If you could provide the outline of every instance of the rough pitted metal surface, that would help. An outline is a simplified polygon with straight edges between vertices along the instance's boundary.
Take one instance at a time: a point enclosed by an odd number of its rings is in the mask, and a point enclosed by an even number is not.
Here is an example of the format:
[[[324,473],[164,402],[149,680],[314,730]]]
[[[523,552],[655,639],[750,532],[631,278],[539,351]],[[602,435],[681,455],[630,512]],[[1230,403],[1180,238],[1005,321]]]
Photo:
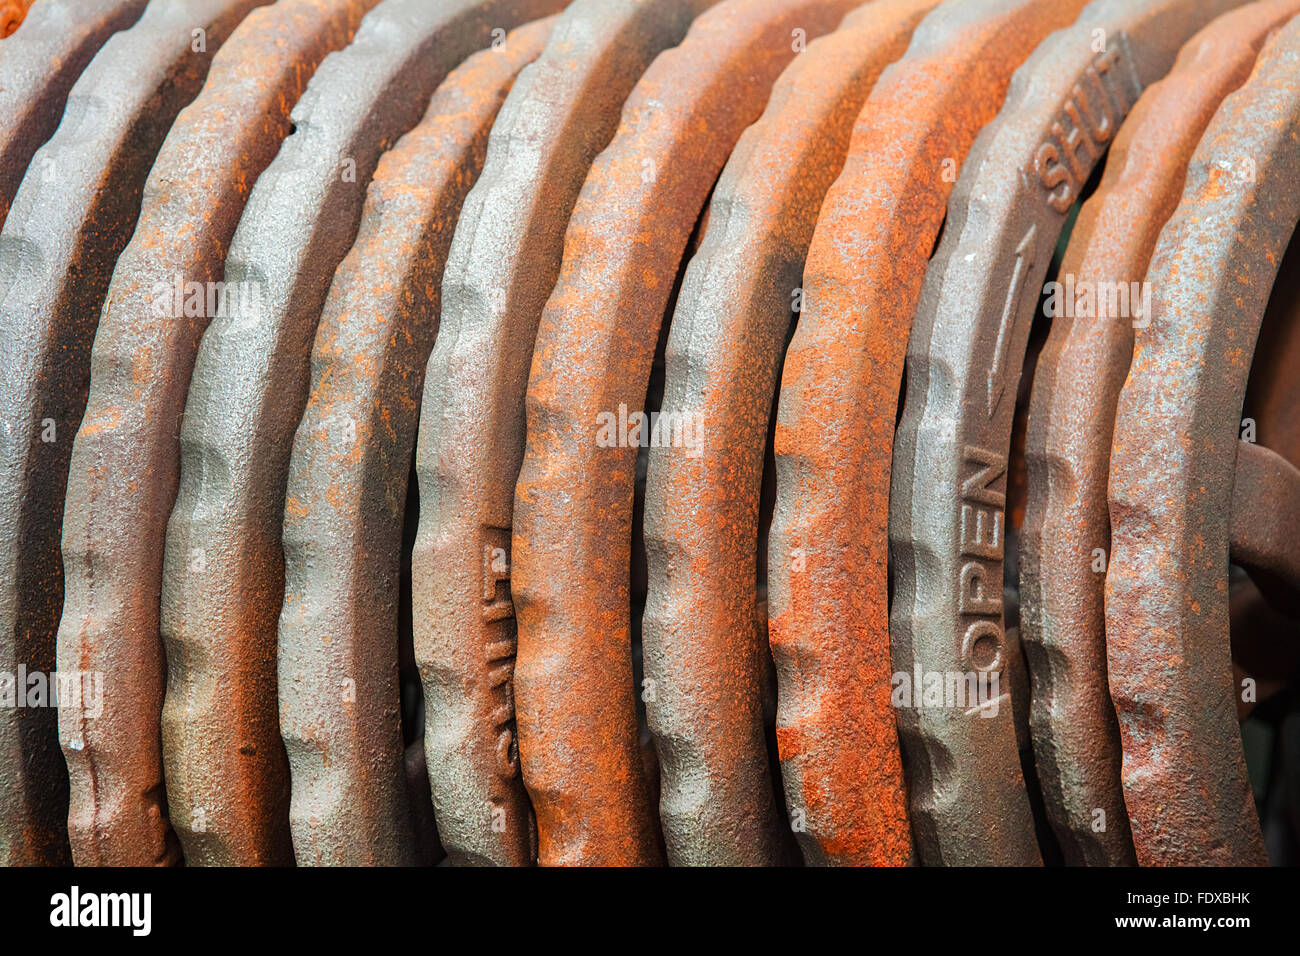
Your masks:
[[[358,865],[409,865],[416,862],[417,839],[406,787],[398,680],[400,565],[407,495],[425,367],[437,332],[443,268],[462,204],[483,163],[492,122],[520,70],[541,53],[554,23],[552,17],[511,32],[498,47],[475,54],[453,72],[433,96],[424,120],[380,160],[370,187],[356,244],[338,269],[316,334],[309,401],[296,435],[287,488],[284,524],[285,598],[279,625],[279,653],[299,663],[303,679],[295,696],[285,698],[284,713],[290,723],[309,723],[332,743],[319,786],[334,802],[318,809],[312,825],[315,840],[335,849],[328,862]],[[355,691],[350,706],[338,707],[340,685]]]
[[[654,720],[678,745],[663,751],[661,790],[665,797],[702,789],[696,812],[683,816],[670,800],[660,805],[670,861],[777,863],[790,861],[792,832],[803,833],[778,813],[769,766],[761,690],[772,667],[758,588],[759,521],[765,450],[778,371],[806,254],[823,197],[843,165],[855,119],[882,70],[905,52],[913,30],[937,0],[879,0],[852,12],[835,32],[813,42],[780,75],[763,116],[743,134],[715,187],[703,241],[687,269],[666,345],[663,414],[706,426],[703,443],[650,448],[644,521],[650,583],[642,634],[646,678],[655,682]],[[817,862],[824,860],[813,846],[804,855]],[[872,782],[862,777],[853,786],[868,791]],[[838,792],[837,799],[855,800],[856,793]],[[738,858],[738,842],[749,844]]]
[[[516,636],[510,589],[510,542],[515,485],[525,444],[524,398],[537,323],[560,270],[565,226],[593,160],[616,132],[622,103],[657,53],[680,42],[695,15],[713,0],[576,0],[562,14],[543,56],[520,75],[492,130],[483,174],[465,201],[443,279],[441,323],[426,375],[417,454],[421,510],[412,568],[415,650],[425,692],[427,762],[440,835],[453,863],[524,865],[537,857],[533,812],[520,777],[512,679]]]
[[[40,371],[42,359],[14,360],[21,373],[0,382],[0,401],[5,425],[0,441],[0,605],[0,672],[52,672],[55,664],[55,635],[62,606],[62,573],[59,557],[59,538],[71,440],[40,442],[48,416],[41,383],[60,380]],[[105,5],[99,0],[43,0],[20,34],[0,47],[0,227],[36,150],[49,139],[61,119],[68,92],[94,54],[113,32],[134,22],[144,8],[144,0],[131,0]],[[0,710],[0,864],[67,863],[67,774],[57,743],[57,712],[51,707]],[[33,332],[31,315],[21,306],[0,310],[0,353],[12,357]],[[55,171],[46,152],[28,190],[35,190]],[[8,234],[16,238],[26,233],[25,224],[16,222]],[[0,256],[16,269],[15,249]],[[71,439],[76,420],[66,425],[65,439]],[[58,357],[56,352],[46,352],[45,361]],[[3,272],[6,287],[14,277]]]
[[[181,430],[181,478],[167,533],[163,603],[177,639],[247,663],[246,678],[264,688],[276,687],[276,628],[283,592],[282,520],[284,493],[294,432],[308,397],[311,342],[335,270],[355,239],[366,188],[380,155],[419,121],[435,88],[464,57],[491,44],[491,32],[551,11],[559,0],[452,2],[433,5],[417,0],[386,0],[366,15],[352,45],[325,58],[291,115],[295,130],[253,189],[227,255],[226,278],[253,292],[235,314],[215,318],[200,341]],[[313,792],[331,743],[317,733],[316,721],[281,723],[293,781],[290,817],[296,859],[301,863],[327,858],[332,850],[313,842],[311,820],[332,802],[329,793]],[[293,693],[301,675],[294,660],[279,659],[279,694]],[[258,719],[271,723],[275,715],[261,710]],[[261,695],[259,708],[269,707],[269,695]]]
[[[1168,71],[1182,42],[1216,15],[1238,4],[1231,0],[1095,0],[1075,24],[1044,40],[1013,78],[1005,106],[974,143],[954,190],[941,243],[928,269],[908,348],[906,398],[896,440],[890,504],[890,536],[895,575],[890,648],[896,672],[979,675],[983,700],[899,710],[899,727],[906,756],[913,827],[922,861],[934,864],[1038,864],[1040,856],[1018,754],[1009,687],[1002,686],[1009,654],[1002,600],[1007,469],[1016,392],[1038,292],[1069,210],[1141,91]]]
[[[1246,80],[1269,33],[1300,11],[1300,0],[1271,0],[1248,5],[1216,19],[1184,46],[1171,73],[1143,94],[1112,144],[1101,184],[1079,213],[1057,278],[1073,296],[1068,314],[1057,315],[1035,369],[1027,442],[1029,495],[1021,540],[1021,633],[1034,686],[1031,716],[1037,771],[1048,815],[1068,864],[1131,865],[1135,860],[1121,786],[1119,730],[1107,687],[1104,605],[1105,559],[1111,549],[1106,500],[1115,405],[1131,362],[1135,325],[1149,321],[1132,290],[1144,279],[1159,233],[1181,198],[1188,161],[1222,99]],[[1122,284],[1127,309],[1115,308],[1097,291]],[[1098,809],[1104,812],[1104,830],[1096,827]]]
[[[887,523],[893,428],[908,331],[956,172],[981,127],[995,116],[1014,71],[1048,32],[1073,20],[1084,0],[963,0],[943,4],[920,25],[904,59],[885,71],[857,119],[844,170],[826,195],[803,269],[803,302],[783,371],[776,429],[777,495],[769,546],[770,639],[777,667],[779,697],[777,737],[788,804],[804,814],[804,854],[816,862],[906,864],[913,856],[891,686],[887,608]]]
[[[22,34],[0,47],[0,228],[5,222],[11,202],[36,150],[48,140],[59,124],[70,89],[102,44],[115,32],[131,26],[144,10],[147,0],[44,0],[25,21]],[[3,32],[4,13],[0,11],[0,36]]]
[[[641,413],[659,331],[686,245],[710,189],[742,131],[760,115],[778,73],[795,55],[799,30],[808,39],[835,28],[852,2],[729,0],[699,17],[681,46],[658,57],[625,104],[620,131],[593,165],[569,224],[561,275],[539,324],[527,395],[528,439],[515,499],[512,585],[519,624],[516,700],[523,777],[536,810],[541,863],[651,864],[662,859],[637,745],[630,629],[630,577],[633,499],[637,446],[599,447],[598,414]],[[662,794],[661,811],[677,847],[687,848],[683,836],[704,792],[692,780],[690,789]],[[762,823],[750,816],[729,849],[739,857],[760,850]],[[653,700],[646,711],[661,759],[674,759],[671,726],[658,726]]]
[[[189,863],[292,863],[287,816],[287,770],[276,723],[259,722],[247,698],[267,695],[266,688],[245,678],[238,661],[219,658],[205,641],[172,640],[158,609],[165,526],[176,492],[180,452],[177,437],[196,346],[212,310],[236,305],[238,296],[228,290],[224,301],[214,294],[224,277],[225,256],[252,184],[272,160],[290,129],[289,112],[316,66],[332,50],[346,45],[373,0],[287,0],[250,13],[214,58],[204,90],[177,118],[146,183],[139,223],[114,272],[92,354],[92,388],[73,460],[82,464],[71,485],[85,509],[75,525],[91,538],[68,537],[72,547],[118,529],[112,552],[113,576],[99,579],[98,607],[132,607],[131,613],[114,612],[149,668],[161,667],[165,655],[169,691],[164,705],[162,679],[138,687],[130,700],[114,700],[113,707],[140,707],[142,721],[156,722],[162,708],[161,745],[170,817]]]
[[[1205,133],[1188,169],[1182,201],[1161,234],[1147,276],[1154,297],[1151,323],[1138,338],[1129,376],[1118,401],[1111,458],[1109,505],[1113,547],[1105,601],[1108,674],[1123,747],[1122,782],[1138,861],[1140,865],[1263,864],[1267,859],[1238,737],[1234,681],[1228,641],[1228,571],[1240,414],[1260,322],[1278,266],[1300,215],[1300,20],[1292,20],[1265,47],[1247,84],[1227,98]]]
[[[59,539],[73,440],[85,406],[91,341],[115,262],[135,226],[147,172],[175,116],[201,86],[212,54],[193,51],[192,31],[198,24],[208,28],[207,48],[214,50],[253,3],[191,2],[150,9],[133,29],[110,38],[69,93],[65,116],[55,135],[34,157],[0,237],[0,349],[11,364],[0,400],[6,416],[3,527],[13,530],[12,578],[6,577],[10,618],[5,633],[16,624],[30,653],[49,672],[59,612],[73,606],[78,596],[71,587],[64,606]],[[79,746],[68,755],[72,790],[72,852],[77,861],[165,858],[164,825],[155,831],[141,803],[157,806],[145,794],[161,777],[144,784],[125,764],[105,769],[102,782],[113,795],[91,796],[86,737],[71,732],[96,705],[81,710],[61,708],[60,733]],[[105,673],[100,690],[110,683],[97,652],[115,653],[89,635],[86,646],[58,645],[58,670]],[[62,811],[62,770],[44,729],[30,765],[55,775],[46,812]],[[140,837],[118,845],[125,856],[100,855],[99,840],[118,825]],[[95,721],[104,738],[139,739],[139,727],[116,725],[107,711]],[[120,683],[112,700],[129,697],[134,676]]]

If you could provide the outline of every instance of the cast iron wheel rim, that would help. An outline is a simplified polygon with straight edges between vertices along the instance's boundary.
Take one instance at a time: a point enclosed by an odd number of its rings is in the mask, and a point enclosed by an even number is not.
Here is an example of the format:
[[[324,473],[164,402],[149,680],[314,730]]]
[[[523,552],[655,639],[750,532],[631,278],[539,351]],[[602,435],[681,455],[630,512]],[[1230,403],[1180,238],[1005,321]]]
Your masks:
[[[619,133],[594,163],[569,223],[562,272],[539,323],[527,395],[527,445],[515,495],[512,584],[519,629],[515,684],[523,775],[537,814],[541,862],[656,863],[663,857],[639,753],[632,674],[630,568],[637,447],[601,447],[596,432],[599,412],[639,411],[644,401],[661,325],[686,248],[710,190],[745,127],[760,115],[778,72],[796,55],[790,36],[798,28],[811,38],[834,28],[853,4],[836,0],[729,0],[697,18],[682,45],[658,57],[627,100]],[[776,801],[769,785],[766,802],[718,852],[766,857]],[[674,745],[657,730],[652,702],[647,700],[647,716],[659,753]],[[786,850],[794,843],[785,829]]]
[[[1046,39],[1013,77],[1004,108],[974,143],[954,191],[941,244],[928,269],[908,348],[906,399],[896,438],[890,505],[890,536],[896,586],[890,624],[891,653],[897,673],[963,675],[976,686],[978,701],[898,710],[909,783],[913,830],[923,863],[1033,865],[1042,862],[1018,752],[1009,692],[999,679],[1011,654],[1003,621],[1002,590],[1007,468],[1017,387],[1037,296],[1065,218],[1122,121],[1144,88],[1168,72],[1184,39],[1232,4],[1231,0],[1095,0],[1074,25]]]
[[[1111,147],[1103,180],[1079,213],[1058,277],[1057,312],[1034,374],[1027,449],[1029,496],[1021,539],[1021,633],[1034,686],[1031,719],[1038,777],[1049,817],[1068,864],[1132,865],[1135,860],[1120,780],[1120,737],[1106,683],[1104,576],[1111,541],[1105,500],[1115,405],[1132,357],[1134,329],[1146,323],[1140,290],[1159,232],[1181,199],[1187,163],[1222,99],[1245,82],[1268,35],[1300,8],[1292,0],[1248,5],[1219,17],[1186,43],[1171,73],[1144,93]],[[1112,292],[1119,314],[1109,315]]]
[[[779,685],[777,737],[789,806],[804,811],[810,839],[845,861],[906,863],[914,856],[891,689],[887,608],[887,521],[893,429],[908,331],[953,180],[977,132],[996,115],[1013,72],[1051,30],[1072,22],[1081,2],[1014,3],[979,1],[944,3],[921,24],[904,58],[885,71],[859,115],[844,170],[826,195],[804,268],[802,308],[782,374],[775,438],[777,498],[769,544],[770,639]]]
[[[415,647],[426,699],[426,760],[442,838],[453,862],[525,865],[536,860],[537,844],[533,810],[519,773],[513,682],[517,635],[511,589],[511,535],[515,485],[525,445],[524,401],[537,324],[561,267],[565,227],[592,162],[616,132],[622,104],[657,53],[680,42],[696,13],[714,0],[576,0],[561,14],[551,41],[536,63],[524,70],[493,127],[484,171],[465,201],[444,273],[442,320],[426,373],[416,460],[422,510],[412,563]]]
[[[409,793],[398,687],[400,567],[407,494],[424,369],[438,329],[440,282],[457,215],[483,161],[489,128],[520,70],[540,53],[553,26],[550,19],[517,28],[496,48],[477,52],[451,73],[434,94],[422,121],[381,158],[371,182],[356,243],[338,268],[316,332],[310,396],[296,434],[288,478],[284,521],[285,597],[278,628],[277,650],[305,663],[303,687],[284,705],[301,707],[290,719],[317,722],[318,732],[335,740],[322,783],[349,812],[318,819],[316,829],[333,828],[321,837],[349,847],[348,859],[391,865],[431,864],[433,834],[418,829],[417,795]],[[351,707],[336,706],[345,682]]]
[[[1228,559],[1273,567],[1294,582],[1298,472],[1278,454],[1239,441],[1240,416],[1256,335],[1279,262],[1300,216],[1300,139],[1300,20],[1293,20],[1266,45],[1247,84],[1226,99],[1196,150],[1178,210],[1166,225],[1148,272],[1155,304],[1150,327],[1142,331],[1116,413],[1109,498],[1113,553],[1106,584],[1106,635],[1109,682],[1123,745],[1123,785],[1139,865],[1261,864],[1267,861],[1240,748],[1231,745],[1238,731],[1228,640]],[[1285,510],[1281,521],[1259,521],[1260,500],[1272,495]]]

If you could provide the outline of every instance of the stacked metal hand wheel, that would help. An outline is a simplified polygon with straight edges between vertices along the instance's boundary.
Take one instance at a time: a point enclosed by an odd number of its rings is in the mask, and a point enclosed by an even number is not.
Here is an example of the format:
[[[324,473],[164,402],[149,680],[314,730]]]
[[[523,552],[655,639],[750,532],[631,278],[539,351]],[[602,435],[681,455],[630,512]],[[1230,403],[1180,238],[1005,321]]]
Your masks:
[[[38,0],[1,4],[0,189],[0,863],[21,864],[876,864],[1264,864],[1300,854],[1300,243],[1287,252],[1300,218],[1300,0]]]

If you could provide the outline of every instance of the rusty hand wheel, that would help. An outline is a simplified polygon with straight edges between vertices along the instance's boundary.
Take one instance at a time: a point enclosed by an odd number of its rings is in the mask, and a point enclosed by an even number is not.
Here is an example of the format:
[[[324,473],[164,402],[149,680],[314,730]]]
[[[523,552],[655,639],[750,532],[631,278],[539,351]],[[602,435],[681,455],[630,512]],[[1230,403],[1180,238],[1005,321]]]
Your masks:
[[[908,349],[907,390],[896,442],[890,501],[890,536],[896,587],[890,624],[892,664],[899,673],[968,676],[980,699],[898,710],[907,764],[913,827],[924,863],[1031,865],[1041,861],[1020,764],[1009,693],[1001,680],[1011,652],[1003,628],[1002,596],[1007,466],[1020,369],[1041,282],[1069,210],[1141,91],[1168,71],[1183,40],[1234,3],[1228,0],[1095,0],[1074,25],[1045,40],[1014,77],[1002,112],[980,135],[965,163],[949,206],[944,236],[926,277]]]
[[[883,74],[857,121],[844,171],[827,194],[803,271],[803,306],[782,375],[776,434],[777,498],[769,547],[771,621],[769,626],[779,683],[778,741],[789,807],[806,815],[803,845],[810,860],[904,864],[913,856],[894,709],[891,705],[886,565],[889,481],[894,419],[907,337],[926,267],[958,169],[980,128],[995,116],[1013,72],[1048,32],[1072,21],[1083,3],[1057,0],[1013,3],[964,0],[942,5],[921,25],[906,56]]]
[[[639,413],[644,402],[659,329],[691,231],[718,173],[745,127],[760,114],[777,74],[795,54],[795,30],[812,37],[832,29],[853,4],[824,0],[729,0],[700,16],[681,46],[658,57],[627,102],[619,132],[593,166],[569,224],[560,278],[539,324],[527,396],[528,439],[515,497],[512,584],[520,636],[515,686],[523,775],[537,814],[540,861],[640,864],[659,862],[658,834],[641,770],[633,696],[629,580],[636,447],[626,442],[600,447],[599,416]],[[664,813],[688,812],[693,793],[664,794]],[[736,839],[730,852],[762,852],[752,839]],[[658,741],[660,753],[672,750],[673,740]]]
[[[1135,859],[1120,782],[1120,739],[1106,682],[1104,574],[1110,539],[1106,495],[1115,404],[1131,361],[1135,325],[1143,325],[1140,287],[1159,233],[1181,197],[1188,160],[1222,99],[1245,81],[1268,34],[1300,10],[1298,0],[1272,0],[1248,5],[1219,17],[1185,44],[1171,73],[1144,93],[1110,147],[1105,174],[1097,191],[1081,208],[1058,277],[1070,307],[1058,309],[1034,375],[1027,444],[1029,495],[1021,540],[1021,633],[1033,682],[1031,719],[1037,770],[1048,815],[1068,864],[1130,865]]]
[[[14,371],[3,382],[12,443],[6,450],[6,521],[23,553],[5,587],[13,587],[17,624],[48,665],[51,644],[57,644],[58,670],[81,684],[97,681],[94,700],[60,708],[59,724],[70,776],[72,852],[77,862],[152,861],[176,856],[161,809],[161,770],[157,757],[155,712],[152,730],[136,723],[130,694],[100,694],[120,673],[100,655],[114,653],[93,634],[76,632],[77,605],[82,596],[72,580],[80,566],[76,554],[63,553],[69,587],[65,605],[58,546],[76,432],[86,403],[91,341],[116,260],[134,230],[148,171],[177,113],[201,88],[213,52],[255,3],[195,1],[151,7],[132,28],[108,39],[69,92],[64,118],[48,143],[35,156],[17,193],[0,242],[0,338]],[[52,759],[37,759],[54,773],[49,809],[61,805],[62,771]],[[61,609],[68,635],[50,640]],[[112,23],[126,25],[132,12],[117,10]],[[86,714],[99,712],[99,703],[107,708],[89,727]],[[199,29],[205,41],[196,48],[194,30]],[[122,705],[120,720],[112,704]]]
[[[1228,560],[1270,572],[1294,588],[1298,578],[1295,550],[1300,499],[1300,473],[1274,452],[1238,441],[1240,415],[1260,320],[1282,256],[1300,215],[1300,20],[1293,20],[1266,45],[1247,84],[1226,99],[1204,135],[1188,170],[1183,199],[1162,233],[1147,274],[1154,302],[1150,326],[1139,336],[1128,378],[1119,397],[1111,455],[1109,501],[1113,552],[1106,583],[1105,615],[1108,676],[1123,748],[1122,780],[1139,864],[1252,864],[1265,862],[1264,847],[1240,748],[1228,640]]]
[[[310,396],[295,438],[288,479],[284,521],[285,597],[278,630],[278,653],[299,662],[301,684],[283,706],[289,719],[329,741],[328,757],[314,786],[332,802],[310,822],[314,838],[346,849],[330,859],[355,863],[412,864],[431,835],[417,832],[406,780],[398,688],[400,565],[407,494],[424,371],[438,326],[440,280],[458,213],[483,161],[492,122],[520,70],[540,54],[554,22],[550,18],[517,29],[496,46],[472,55],[435,91],[423,120],[378,162],[355,245],[338,268],[322,313],[313,350]]]
[[[738,838],[752,844],[745,862],[780,862],[789,858],[790,831],[799,837],[804,828],[779,817],[772,795],[762,696],[770,665],[758,587],[759,506],[774,389],[803,264],[824,194],[842,167],[855,117],[883,69],[903,54],[918,22],[936,5],[932,0],[887,0],[865,5],[849,15],[836,31],[809,44],[776,81],[766,112],[740,139],[715,187],[705,237],[686,271],[665,349],[665,387],[659,422],[677,422],[687,438],[695,422],[707,427],[707,442],[651,447],[646,484],[645,529],[649,582],[643,636],[645,676],[656,689],[646,706],[661,747],[661,811],[670,862],[736,861]],[[857,800],[856,794],[837,793],[837,799]]]
[[[417,0],[385,0],[365,16],[352,44],[323,60],[291,114],[295,129],[253,188],[226,256],[226,279],[249,291],[232,314],[215,317],[200,338],[182,422],[180,480],[167,530],[162,590],[164,624],[179,644],[209,647],[214,674],[231,668],[256,695],[228,727],[250,718],[269,728],[277,721],[268,689],[276,686],[276,669],[292,683],[300,677],[291,658],[275,654],[276,629],[283,597],[282,535],[284,495],[294,433],[308,396],[311,340],[334,272],[355,238],[366,188],[380,155],[420,120],[436,87],[466,56],[491,44],[491,30],[530,20],[559,6],[558,0],[485,0],[432,4]],[[278,722],[286,744],[298,809],[290,808],[303,827],[293,834],[295,856],[301,864],[346,851],[332,840],[315,842],[313,827],[312,773],[321,771],[328,742],[292,710]]]
[[[510,589],[510,537],[515,485],[524,448],[524,400],[537,323],[560,269],[565,225],[594,158],[616,132],[623,101],[658,52],[681,41],[695,14],[713,0],[577,0],[563,12],[545,52],[520,78],[494,126],[483,173],[462,209],[444,277],[442,321],[426,373],[416,465],[420,483],[421,513],[412,562],[415,653],[421,672],[426,704],[426,756],[440,833],[452,863],[529,864],[537,857],[533,812],[520,777],[513,697],[516,632]]]

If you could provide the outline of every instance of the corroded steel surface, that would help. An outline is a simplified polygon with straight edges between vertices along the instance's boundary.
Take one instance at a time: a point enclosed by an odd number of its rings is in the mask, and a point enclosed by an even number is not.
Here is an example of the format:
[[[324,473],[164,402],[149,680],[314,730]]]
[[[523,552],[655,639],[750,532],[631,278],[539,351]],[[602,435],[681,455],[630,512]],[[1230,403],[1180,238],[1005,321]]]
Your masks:
[[[683,254],[710,188],[744,128],[759,116],[779,71],[795,56],[794,30],[810,38],[833,29],[853,3],[833,1],[729,0],[699,17],[681,46],[657,58],[626,103],[619,132],[594,164],[569,224],[560,277],[539,324],[527,395],[528,439],[515,499],[512,585],[519,625],[516,698],[523,777],[537,813],[540,862],[651,864],[660,860],[657,832],[640,766],[633,694],[629,592],[636,443],[598,437],[601,412],[616,418],[642,412],[660,326]],[[737,836],[731,848],[739,856],[756,849],[759,829]],[[685,811],[692,793],[665,798],[669,813]],[[678,743],[661,735],[655,739],[661,758]]]
[[[803,306],[783,371],[776,432],[777,498],[769,549],[771,617],[769,630],[779,681],[778,741],[788,801],[807,814],[806,848],[834,860],[902,864],[912,853],[891,691],[886,577],[890,455],[905,345],[926,267],[956,174],[979,129],[996,114],[1013,72],[1048,32],[1073,20],[1083,0],[967,1],[944,4],[919,27],[905,58],[884,72],[857,121],[844,170],[827,195],[803,272]]]
[[[542,51],[554,18],[525,26],[506,37],[499,48],[478,52],[452,73],[432,97],[423,121],[380,160],[368,193],[357,241],[337,270],[316,334],[309,399],[294,442],[284,515],[285,597],[279,625],[278,651],[297,662],[302,676],[296,694],[286,697],[282,711],[288,724],[308,724],[331,744],[318,784],[340,810],[316,815],[313,840],[337,848],[328,859],[334,863],[410,865],[418,844],[407,793],[398,686],[398,611],[403,524],[425,366],[438,328],[440,282],[458,213],[482,166],[492,123],[518,72]],[[339,686],[348,682],[351,706],[338,707]]]
[[[50,365],[60,354],[53,349],[25,359],[18,354],[40,323],[17,301],[0,309],[0,350],[13,369],[0,385],[0,407],[6,424],[0,439],[0,630],[0,673],[52,672],[55,665],[55,634],[62,605],[62,572],[59,559],[59,540],[70,440],[76,421],[56,423],[52,434],[45,423],[50,417],[49,388],[60,389],[68,382]],[[105,5],[99,0],[44,0],[19,35],[0,48],[0,227],[33,155],[57,128],[69,91],[93,55],[114,31],[132,23],[144,8],[144,0],[129,0]],[[0,864],[67,862],[67,775],[57,744],[57,713],[52,707],[0,709]],[[22,281],[16,275],[22,251],[34,239],[46,245],[57,234],[76,230],[76,199],[69,198],[72,215],[61,225],[46,232],[39,223],[16,222],[0,239],[0,290]],[[29,213],[58,193],[54,185],[56,151],[44,153],[27,191],[49,190],[25,207]],[[72,399],[79,413],[85,383]],[[54,268],[45,279],[56,284],[63,278]],[[60,294],[47,286],[45,303]],[[53,212],[40,213],[53,228]],[[65,152],[62,163],[73,162]]]
[[[0,350],[11,364],[0,402],[6,413],[5,528],[13,531],[14,552],[10,618],[48,671],[55,642],[59,672],[102,678],[104,713],[93,722],[106,737],[139,739],[140,727],[114,723],[106,703],[131,696],[134,675],[113,690],[98,651],[113,655],[112,647],[51,640],[64,602],[58,543],[71,450],[86,401],[91,340],[115,262],[134,229],[147,172],[176,114],[199,91],[211,56],[192,50],[192,30],[199,24],[207,27],[212,51],[254,3],[210,0],[150,8],[133,29],[110,38],[70,91],[65,117],[51,140],[35,156],[0,237]],[[150,820],[154,795],[145,795],[162,776],[153,777],[144,761],[103,768],[101,804],[90,794],[86,748],[92,744],[78,729],[95,705],[60,708],[60,731],[72,780],[71,838],[74,858],[81,862],[168,857],[174,849]],[[62,778],[51,738],[38,746],[45,756],[32,760]],[[133,835],[101,857],[99,840],[118,828]],[[46,809],[62,805],[60,780]],[[69,587],[68,606],[78,597]]]
[[[516,634],[510,591],[510,542],[515,484],[524,450],[524,398],[537,323],[560,270],[565,226],[593,160],[614,135],[624,99],[658,53],[680,42],[695,14],[713,0],[577,0],[562,14],[543,56],[521,74],[493,129],[482,176],[465,201],[444,278],[441,323],[426,375],[417,454],[421,509],[412,567],[415,647],[425,693],[427,761],[440,834],[453,863],[527,864],[537,856],[533,813],[520,777],[513,702],[513,668]]]
[[[890,625],[894,669],[905,673],[986,675],[978,680],[1004,679],[1007,657],[1002,595],[1007,466],[1017,387],[1039,289],[1070,208],[1141,91],[1168,71],[1183,41],[1236,0],[1095,0],[1072,26],[1045,40],[1015,75],[1000,116],[986,127],[972,148],[950,201],[944,235],[926,276],[908,350],[906,398],[896,440],[890,504],[890,537],[895,565],[895,594]],[[929,863],[1035,864],[1040,857],[1016,745],[1010,695],[1001,686],[987,703],[899,710],[899,724],[907,760],[913,826],[922,860]]]
[[[1154,305],[1150,326],[1138,337],[1129,377],[1118,401],[1108,489],[1113,551],[1107,578],[1106,631],[1110,692],[1117,712],[1124,755],[1122,781],[1139,864],[1264,864],[1264,847],[1237,735],[1234,682],[1228,644],[1228,565],[1241,409],[1260,321],[1279,262],[1300,216],[1300,31],[1300,20],[1293,20],[1266,45],[1248,82],[1226,100],[1210,124],[1189,166],[1183,198],[1161,235],[1148,274]]]
[[[787,862],[792,829],[812,862],[873,862],[867,848],[822,847],[820,828],[797,826],[781,818],[772,794],[760,692],[769,655],[758,594],[759,517],[765,450],[778,371],[808,246],[825,192],[840,172],[858,112],[884,68],[905,52],[913,30],[937,0],[878,0],[850,14],[836,32],[813,42],[779,77],[764,115],[743,134],[715,188],[708,229],[686,272],[667,341],[663,415],[706,424],[705,445],[650,448],[644,519],[650,582],[642,636],[646,676],[657,689],[647,708],[653,730],[675,745],[662,748],[661,816],[670,862]],[[876,771],[865,761],[853,764],[853,782],[848,790],[836,789],[835,800],[875,802]],[[790,787],[792,811],[806,812],[801,780]],[[900,776],[896,743],[891,753]]]
[[[1068,314],[1057,315],[1037,364],[1030,411],[1027,452],[1030,492],[1021,544],[1022,633],[1034,682],[1032,711],[1036,764],[1046,809],[1068,863],[1121,866],[1135,861],[1121,786],[1119,731],[1107,688],[1104,607],[1105,560],[1111,550],[1106,498],[1115,404],[1129,368],[1136,325],[1144,323],[1139,290],[1160,231],[1181,198],[1188,161],[1221,100],[1245,81],[1268,34],[1300,10],[1297,0],[1253,3],[1218,18],[1185,44],[1171,73],[1143,94],[1112,144],[1103,181],[1079,214],[1057,279],[1077,293]]]
[[[84,512],[71,518],[64,547],[89,553],[112,535],[112,572],[95,575],[95,608],[133,607],[114,639],[135,645],[135,673],[145,675],[129,697],[114,697],[110,706],[118,717],[135,707],[140,728],[161,723],[161,740],[154,739],[151,760],[162,758],[170,817],[190,863],[292,863],[282,790],[287,794],[287,770],[275,723],[258,722],[247,698],[266,697],[266,688],[246,678],[238,660],[212,659],[207,642],[167,641],[168,706],[163,706],[163,647],[158,608],[165,525],[175,494],[179,463],[177,435],[197,342],[214,308],[234,308],[238,297],[228,289],[220,299],[225,255],[252,185],[274,157],[290,127],[288,113],[316,66],[330,51],[346,44],[370,3],[365,0],[290,0],[251,12],[213,59],[204,89],[173,125],[145,186],[139,223],[113,274],[92,355],[92,388],[74,454],[72,489]]]
[[[1300,614],[1300,178],[1300,0],[97,0],[41,0],[9,39],[22,0],[0,0],[0,455],[0,864],[762,864],[1084,864],[1223,864],[1289,860],[1281,728],[1300,655],[1290,638]]]
[[[70,89],[102,44],[115,32],[130,26],[138,19],[148,0],[43,0],[25,22],[22,35],[0,47],[0,227],[3,226],[16,191],[36,150],[48,140],[59,124]],[[0,10],[0,35],[3,35],[3,14]]]
[[[419,0],[386,0],[366,15],[352,45],[325,58],[290,116],[296,128],[253,189],[227,255],[226,278],[252,291],[236,314],[216,317],[201,337],[182,424],[180,485],[168,529],[162,601],[178,641],[211,645],[223,660],[242,660],[247,678],[264,690],[277,685],[281,701],[310,679],[293,659],[275,655],[275,638],[283,591],[282,523],[284,494],[294,432],[308,397],[311,339],[334,272],[355,238],[366,188],[380,155],[421,119],[433,90],[464,57],[489,45],[493,29],[534,18],[559,6],[558,0],[468,0],[432,5]],[[314,839],[313,818],[346,810],[318,786],[330,746],[314,719],[279,723],[291,770],[290,820],[297,862],[324,861],[343,848]],[[271,724],[270,696],[262,695],[259,719]],[[201,566],[189,562],[195,551],[203,556]]]

